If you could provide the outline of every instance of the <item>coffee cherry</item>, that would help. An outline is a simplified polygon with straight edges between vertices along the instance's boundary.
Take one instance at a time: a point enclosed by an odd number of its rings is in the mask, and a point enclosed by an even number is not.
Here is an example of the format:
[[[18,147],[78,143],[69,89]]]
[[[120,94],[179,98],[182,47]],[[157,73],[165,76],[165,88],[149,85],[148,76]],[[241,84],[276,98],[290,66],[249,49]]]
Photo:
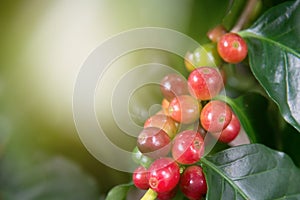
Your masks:
[[[196,68],[206,66],[212,66],[216,67],[220,65],[222,61],[217,51],[216,45],[213,43],[208,43],[202,45],[196,49],[195,50],[192,54],[188,52],[185,57],[185,65],[188,71],[192,71]]]
[[[172,155],[173,157],[178,163],[183,164],[193,164],[200,160],[204,153],[204,142],[202,137],[199,133],[192,130],[186,130],[176,135],[176,136],[173,141],[172,151]]]
[[[223,87],[223,80],[221,75],[218,69],[217,68],[209,67],[200,67],[191,72],[188,78],[188,82],[190,94],[196,98],[200,100],[209,100],[219,94]]]
[[[178,74],[168,74],[161,80],[160,87],[162,93],[165,98],[169,101],[170,101],[176,96],[178,96],[188,94],[188,89],[187,82],[184,77]]]
[[[222,25],[218,25],[212,29],[208,31],[207,35],[210,40],[214,42],[218,42],[223,35],[227,33],[227,32],[226,28]]]
[[[178,183],[180,178],[180,169],[177,163],[171,158],[161,158],[154,161],[149,168],[149,187],[158,193],[161,193],[170,191],[174,189]]]
[[[148,170],[144,167],[142,166],[140,166],[134,170],[132,177],[134,185],[138,188],[143,190],[147,190],[149,187],[149,174]]]
[[[170,103],[167,99],[163,98],[162,103],[161,101],[162,110],[165,115],[169,115],[168,110],[168,108]]]
[[[212,101],[211,101],[204,106],[201,112],[200,117],[200,121],[203,128],[209,132],[219,132],[223,130],[230,122],[231,121],[232,113],[231,108],[224,102],[216,100]]]
[[[236,138],[240,131],[240,123],[238,119],[234,113],[232,113],[232,117],[230,122],[225,129],[222,130],[222,132],[214,133],[212,133],[214,137],[218,138],[219,141],[224,143],[228,143],[232,141]]]
[[[154,115],[146,120],[144,124],[144,128],[151,127],[156,127],[162,129],[167,133],[170,138],[173,138],[177,132],[177,127],[175,122],[171,117],[161,114],[157,114],[159,115]]]
[[[183,96],[178,96],[173,99],[170,103],[168,111],[170,116],[176,121],[185,124],[189,124],[194,122],[197,120],[198,120],[201,107],[201,106],[197,100],[191,96],[187,95],[181,95]]]
[[[160,200],[169,200],[175,197],[178,189],[178,187],[176,187],[170,191],[166,192],[157,193],[157,199]]]
[[[180,188],[184,195],[190,199],[191,200],[196,200],[201,199],[201,197],[205,195],[207,191],[207,186],[205,177],[201,167],[196,165],[192,166],[187,167],[181,176],[181,179],[179,184]]]
[[[196,67],[194,63],[194,54],[190,52],[187,52],[185,56],[184,63],[186,68],[189,72],[193,71]]]
[[[245,41],[242,37],[235,33],[228,33],[224,35],[223,35],[219,41],[218,42],[217,49],[219,54],[223,60],[229,63],[238,63],[242,61],[246,58],[248,51],[247,45]]]
[[[152,158],[157,158],[165,156],[169,153],[171,146],[171,140],[167,133],[161,129],[156,127],[147,127],[142,130],[138,137],[137,142],[137,146],[140,152]]]

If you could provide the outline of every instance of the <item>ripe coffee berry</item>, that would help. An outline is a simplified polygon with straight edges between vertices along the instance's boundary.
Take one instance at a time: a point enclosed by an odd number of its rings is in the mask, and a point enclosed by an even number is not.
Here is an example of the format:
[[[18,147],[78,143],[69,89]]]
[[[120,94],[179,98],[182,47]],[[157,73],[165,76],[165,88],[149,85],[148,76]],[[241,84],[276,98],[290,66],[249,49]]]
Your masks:
[[[133,177],[132,175],[133,182],[136,187],[140,189],[145,190],[149,188],[149,174],[148,170],[144,167],[143,166],[139,166],[138,169],[137,167],[133,173]]]
[[[181,176],[181,179],[179,184],[180,188],[184,195],[190,199],[191,200],[197,200],[201,198],[202,196],[206,194],[207,190],[207,186],[205,177],[201,167],[196,165],[192,166],[187,167]]]
[[[174,189],[178,183],[180,179],[180,169],[177,163],[171,158],[161,158],[154,161],[149,168],[149,187],[158,193],[162,193],[170,191]]]
[[[223,35],[227,33],[227,32],[226,28],[222,25],[219,25],[215,27],[208,32],[207,35],[210,40],[214,42],[218,42]]]
[[[235,115],[236,114],[232,113],[232,117],[230,123],[221,131],[223,132],[217,133],[212,133],[219,141],[224,143],[228,143],[232,141],[236,138],[240,131],[240,123],[238,119]]]
[[[203,128],[209,132],[219,132],[223,130],[230,122],[232,117],[232,112],[230,107],[224,102],[216,100],[212,101],[211,101],[204,106],[201,112],[200,119],[201,124]]]
[[[171,146],[171,140],[167,133],[161,129],[156,127],[147,127],[142,130],[138,137],[137,142],[137,146],[140,152],[152,158],[157,158],[165,156],[169,153]]]
[[[238,63],[245,59],[246,55],[247,57],[248,50],[247,45],[245,41],[242,37],[235,33],[228,33],[224,35],[223,35],[218,42],[217,47],[218,52],[222,59],[227,62],[230,63]]]
[[[193,97],[189,95],[181,95],[183,96],[178,96],[176,97],[170,102],[168,110],[169,115],[176,121],[185,124],[189,124],[195,122],[199,117],[201,106],[197,100]]]
[[[188,94],[188,89],[187,82],[185,79],[185,78],[178,74],[168,74],[161,80],[160,87],[162,93],[165,98],[169,101],[170,101],[176,96]]]
[[[202,136],[198,132],[191,130],[186,130],[176,135],[176,136],[173,141],[172,151],[172,155],[173,157],[178,163],[183,164],[193,164],[200,160],[204,153],[204,142]]]
[[[188,78],[189,91],[191,95],[200,100],[209,100],[218,95],[224,86],[222,77],[218,69],[213,67],[201,67],[196,69],[191,72]]]
[[[162,129],[167,133],[170,138],[173,138],[177,132],[177,127],[175,122],[171,117],[161,114],[156,114],[158,115],[154,115],[146,120],[144,124],[144,128],[149,127],[156,127]]]
[[[166,192],[157,193],[157,199],[160,200],[169,200],[176,196],[176,195],[178,188],[179,187],[176,187],[170,191]]]

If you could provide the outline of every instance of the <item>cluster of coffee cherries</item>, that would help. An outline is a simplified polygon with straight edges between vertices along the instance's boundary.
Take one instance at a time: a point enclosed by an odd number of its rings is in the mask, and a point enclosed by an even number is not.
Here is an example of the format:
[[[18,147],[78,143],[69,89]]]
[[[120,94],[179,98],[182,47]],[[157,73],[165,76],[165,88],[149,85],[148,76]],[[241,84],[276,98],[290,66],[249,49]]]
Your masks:
[[[205,49],[206,56],[213,56],[214,60],[211,59],[203,65],[198,65],[203,62],[204,53],[198,50],[191,54],[188,54],[185,61],[186,67],[190,72],[187,80],[182,76],[178,74],[168,74],[161,81],[160,89],[164,98],[161,104],[162,110],[149,118],[145,121],[144,126],[137,139],[137,145],[133,152],[133,159],[140,165],[135,170],[133,174],[133,182],[137,188],[144,190],[148,190],[143,199],[156,199],[164,200],[173,198],[179,189],[188,199],[194,200],[200,199],[206,195],[207,187],[205,176],[202,169],[200,159],[204,155],[205,147],[204,139],[208,133],[222,143],[228,143],[234,140],[240,131],[240,123],[238,118],[229,105],[222,101],[213,99],[224,89],[224,75],[217,66],[209,66],[210,62],[215,63],[219,55],[225,62],[234,63],[240,62],[246,57],[245,48],[246,44],[242,38],[234,33],[225,33],[222,28],[217,27],[210,32],[211,40],[217,44],[216,52],[212,51],[214,44],[206,45],[210,50]]]

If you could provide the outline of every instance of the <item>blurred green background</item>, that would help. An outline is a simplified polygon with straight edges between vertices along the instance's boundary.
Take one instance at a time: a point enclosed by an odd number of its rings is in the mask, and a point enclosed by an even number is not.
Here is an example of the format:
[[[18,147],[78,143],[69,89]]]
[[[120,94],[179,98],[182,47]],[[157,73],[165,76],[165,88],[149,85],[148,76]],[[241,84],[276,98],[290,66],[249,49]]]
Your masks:
[[[168,0],[164,1],[154,0],[150,1],[142,0],[125,1],[93,0],[86,1],[56,0],[48,1],[30,0],[24,1],[12,0],[0,0],[0,156],[0,199],[24,200],[29,199],[96,199],[103,198],[109,189],[114,185],[130,181],[130,174],[114,170],[97,161],[86,149],[82,144],[75,129],[72,112],[72,93],[77,74],[82,64],[91,52],[104,41],[114,35],[133,28],[153,26],[173,29],[183,33],[202,43],[209,42],[205,33],[219,23],[224,23],[227,27],[231,27],[245,1],[239,1],[235,4],[230,0],[223,1],[213,0]],[[125,71],[139,64],[154,61],[170,65],[186,74],[182,59],[163,51],[140,51],[120,59],[113,65],[116,69],[120,66],[125,66]],[[129,137],[128,142],[118,140],[118,136],[123,134],[113,122],[111,118],[107,117],[106,128],[110,129],[112,141],[125,149],[132,149],[135,140]],[[136,106],[148,113],[149,103],[140,97],[135,102]],[[160,96],[153,98],[160,103]],[[97,102],[97,106],[101,106],[101,102]],[[138,119],[139,114],[133,113]]]

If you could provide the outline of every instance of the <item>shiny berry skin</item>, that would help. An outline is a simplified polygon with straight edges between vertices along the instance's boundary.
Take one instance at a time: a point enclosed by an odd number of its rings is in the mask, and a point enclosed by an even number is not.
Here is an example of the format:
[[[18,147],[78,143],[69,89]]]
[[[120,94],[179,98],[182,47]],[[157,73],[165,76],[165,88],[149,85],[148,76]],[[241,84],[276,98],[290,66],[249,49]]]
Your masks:
[[[149,174],[148,170],[144,167],[142,166],[140,166],[134,170],[132,177],[134,185],[138,188],[143,190],[147,190],[149,187]]]
[[[185,124],[189,124],[195,122],[199,118],[201,106],[197,100],[193,97],[189,95],[183,95],[175,98],[170,102],[168,110],[169,114],[175,121]]]
[[[224,102],[216,100],[212,101],[211,101],[204,106],[201,112],[200,117],[200,121],[203,128],[209,132],[219,132],[223,130],[230,122],[232,117],[232,112],[230,107]]]
[[[162,129],[167,133],[170,138],[173,138],[177,132],[177,128],[176,123],[171,117],[161,114],[156,114],[158,115],[154,115],[147,119],[144,124],[144,128],[149,127],[156,127]]]
[[[222,25],[218,25],[212,29],[209,31],[208,31],[207,35],[209,39],[213,42],[218,42],[223,35],[227,33],[227,32],[226,28]]]
[[[218,42],[217,47],[218,52],[222,59],[227,62],[230,63],[238,63],[242,61],[246,58],[248,51],[247,45],[245,41],[242,37],[235,33],[228,33],[224,35],[223,35]]]
[[[162,79],[160,85],[160,89],[164,97],[169,101],[170,101],[176,96],[178,96],[188,94],[188,88],[186,79],[182,76],[178,74],[168,74]]]
[[[173,158],[179,163],[182,164],[193,164],[200,160],[204,153],[204,142],[202,136],[198,132],[191,130],[185,130],[178,134],[173,140],[172,153]]]
[[[169,200],[175,197],[178,190],[178,187],[176,187],[170,191],[166,192],[157,193],[157,199],[160,200]]]
[[[232,141],[236,138],[240,131],[240,123],[238,119],[234,113],[233,112],[232,117],[230,123],[223,129],[221,133],[212,133],[219,141],[224,143],[228,143]]]
[[[171,158],[164,157],[166,158],[161,158],[154,161],[151,165],[148,170],[149,172],[149,184],[150,188],[159,193],[167,192],[173,190],[179,182],[180,178],[180,169],[177,163]]]
[[[224,86],[222,76],[218,69],[213,67],[201,67],[192,71],[189,76],[188,79],[189,90],[191,95],[200,100],[209,100],[218,95],[223,88]]]
[[[201,197],[205,195],[207,191],[207,186],[205,177],[201,167],[197,165],[195,165],[187,167],[181,176],[181,179],[179,185],[181,190],[183,194],[191,200],[197,200],[201,199]]]
[[[142,130],[139,135],[137,141],[137,146],[140,152],[144,153],[143,154],[152,158],[157,158],[165,156],[169,153],[171,146],[171,140],[167,133],[161,129],[156,127],[147,127]]]
[[[217,51],[216,45],[213,43],[206,43],[208,44],[204,44],[199,47],[192,53],[190,53],[188,52],[185,57],[185,65],[187,70],[191,72],[192,71],[196,68],[197,68],[205,66],[211,66],[216,67],[220,65],[222,61]]]

